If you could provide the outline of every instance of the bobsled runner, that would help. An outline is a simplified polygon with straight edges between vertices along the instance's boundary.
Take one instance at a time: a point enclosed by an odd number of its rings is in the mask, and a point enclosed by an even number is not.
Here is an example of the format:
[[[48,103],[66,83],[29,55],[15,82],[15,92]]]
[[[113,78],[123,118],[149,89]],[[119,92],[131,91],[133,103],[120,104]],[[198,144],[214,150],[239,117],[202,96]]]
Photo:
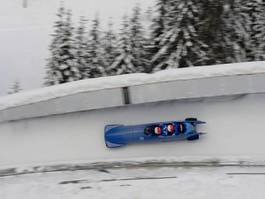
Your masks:
[[[164,141],[183,140],[187,140],[191,141],[194,140],[198,140],[202,132],[197,132],[196,128],[198,124],[204,124],[205,122],[197,120],[197,118],[187,118],[182,121],[174,121],[151,123],[147,124],[133,125],[128,126],[119,124],[111,125],[105,125],[105,143],[108,148],[114,148],[123,146],[132,143],[146,142],[153,141]]]

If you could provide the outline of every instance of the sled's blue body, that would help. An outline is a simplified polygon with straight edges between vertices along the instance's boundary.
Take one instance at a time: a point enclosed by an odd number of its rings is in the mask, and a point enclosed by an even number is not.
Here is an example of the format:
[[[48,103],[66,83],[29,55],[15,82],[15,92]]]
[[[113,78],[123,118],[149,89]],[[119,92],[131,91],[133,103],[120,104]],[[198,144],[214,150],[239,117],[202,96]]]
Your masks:
[[[123,146],[132,143],[146,142],[155,141],[161,141],[184,140],[198,140],[201,133],[196,132],[196,125],[206,123],[195,119],[187,119],[183,121],[178,121],[162,122],[146,124],[126,126],[124,125],[109,125],[105,126],[105,143],[108,148],[114,148]],[[174,131],[170,135],[166,128],[169,124],[174,126]],[[154,134],[154,128],[159,126],[162,130],[160,135]]]

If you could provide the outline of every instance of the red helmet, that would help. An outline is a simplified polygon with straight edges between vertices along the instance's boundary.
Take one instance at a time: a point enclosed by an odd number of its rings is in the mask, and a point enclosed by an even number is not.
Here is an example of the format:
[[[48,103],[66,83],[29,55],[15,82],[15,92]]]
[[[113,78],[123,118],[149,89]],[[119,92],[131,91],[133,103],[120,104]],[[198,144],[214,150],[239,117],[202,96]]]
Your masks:
[[[162,131],[163,130],[159,127],[155,127],[154,129],[154,133],[157,135],[161,135]]]

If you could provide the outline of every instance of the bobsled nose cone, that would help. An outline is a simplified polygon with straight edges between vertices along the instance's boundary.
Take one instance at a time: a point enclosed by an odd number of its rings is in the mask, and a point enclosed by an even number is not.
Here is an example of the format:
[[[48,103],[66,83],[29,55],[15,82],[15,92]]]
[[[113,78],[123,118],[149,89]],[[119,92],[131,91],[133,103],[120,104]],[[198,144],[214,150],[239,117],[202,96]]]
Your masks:
[[[125,145],[125,144],[122,140],[121,131],[120,127],[123,125],[107,125],[105,128],[105,143],[108,148],[114,148],[119,147]]]
[[[112,132],[108,132],[106,133],[105,134],[105,143],[108,148],[115,148],[123,146],[125,144],[120,143],[117,135],[110,133]]]

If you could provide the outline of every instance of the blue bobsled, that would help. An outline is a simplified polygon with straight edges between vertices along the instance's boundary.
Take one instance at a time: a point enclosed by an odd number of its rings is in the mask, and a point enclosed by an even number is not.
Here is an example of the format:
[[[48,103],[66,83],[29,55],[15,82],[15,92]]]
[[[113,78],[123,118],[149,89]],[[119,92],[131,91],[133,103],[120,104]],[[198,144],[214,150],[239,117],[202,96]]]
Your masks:
[[[184,140],[195,140],[199,139],[200,135],[204,133],[197,132],[196,127],[199,124],[204,124],[205,122],[197,120],[196,118],[187,118],[183,121],[176,121],[162,122],[146,124],[126,126],[127,125],[105,125],[105,143],[108,148],[114,148],[123,146],[132,143],[146,142],[153,141],[161,141]]]

